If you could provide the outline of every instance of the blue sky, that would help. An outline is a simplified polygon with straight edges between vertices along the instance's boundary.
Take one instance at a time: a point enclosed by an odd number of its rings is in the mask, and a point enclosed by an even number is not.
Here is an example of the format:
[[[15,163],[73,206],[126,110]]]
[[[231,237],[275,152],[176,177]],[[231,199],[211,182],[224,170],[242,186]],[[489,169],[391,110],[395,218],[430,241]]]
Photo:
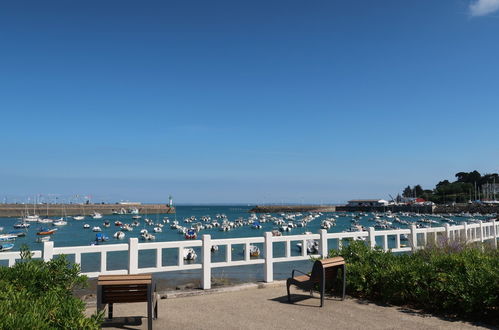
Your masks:
[[[341,202],[351,198],[373,197],[388,198],[410,184],[431,188],[442,178],[452,179],[455,172],[477,169],[484,173],[499,171],[499,122],[499,0],[329,1],[86,1],[20,1],[0,3],[0,96],[1,124],[0,195],[14,199],[36,194],[91,195],[97,200],[118,200],[163,201],[171,193],[178,203]]]

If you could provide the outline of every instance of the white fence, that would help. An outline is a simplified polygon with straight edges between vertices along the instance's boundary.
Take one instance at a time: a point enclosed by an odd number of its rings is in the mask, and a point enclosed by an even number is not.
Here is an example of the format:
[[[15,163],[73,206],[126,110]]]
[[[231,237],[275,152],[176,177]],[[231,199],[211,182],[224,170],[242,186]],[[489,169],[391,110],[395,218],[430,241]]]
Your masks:
[[[329,244],[330,240],[337,241],[336,246],[341,247],[343,239],[364,239],[373,249],[377,244],[377,238],[382,242],[378,245],[386,251],[399,252],[415,251],[432,242],[437,242],[439,236],[452,241],[481,242],[492,239],[493,247],[497,248],[497,239],[499,235],[499,222],[494,221],[489,222],[468,224],[429,228],[418,228],[414,225],[409,229],[385,230],[376,230],[371,226],[368,231],[329,233],[323,229],[317,234],[311,234],[280,236],[273,237],[271,232],[265,232],[263,237],[256,237],[221,239],[212,239],[210,235],[203,235],[202,240],[162,242],[144,243],[138,243],[138,238],[130,238],[128,244],[116,244],[89,246],[61,247],[54,247],[53,242],[45,242],[42,251],[34,251],[34,258],[52,259],[56,255],[74,255],[74,262],[81,264],[81,254],[94,253],[100,253],[100,266],[98,272],[88,272],[84,274],[90,277],[96,277],[100,274],[134,274],[198,269],[202,269],[202,287],[208,290],[211,286],[211,270],[215,268],[259,264],[264,264],[264,282],[273,282],[273,267],[275,263],[306,260],[312,257],[328,256],[328,249],[334,246]],[[128,252],[128,265],[127,269],[107,270],[107,253],[117,251]],[[154,267],[139,268],[139,254],[140,250],[156,250],[156,262]],[[202,252],[202,263],[185,263],[183,257],[183,249],[188,247],[200,247]],[[178,249],[178,260],[176,265],[170,266],[163,266],[162,261],[163,249]],[[211,249],[212,245],[225,246],[225,261],[217,262],[212,261]],[[8,260],[8,265],[12,266],[20,257],[20,252],[2,252],[0,256],[0,260]],[[232,245],[244,245],[244,260],[232,260]],[[263,257],[250,258],[250,245],[263,243]],[[319,240],[319,253],[315,255],[307,254],[307,240]],[[274,243],[284,242],[285,248],[285,257],[274,256]],[[302,242],[301,255],[293,256],[291,242]],[[394,239],[394,247],[389,248],[389,242]],[[407,237],[407,245],[401,243]]]

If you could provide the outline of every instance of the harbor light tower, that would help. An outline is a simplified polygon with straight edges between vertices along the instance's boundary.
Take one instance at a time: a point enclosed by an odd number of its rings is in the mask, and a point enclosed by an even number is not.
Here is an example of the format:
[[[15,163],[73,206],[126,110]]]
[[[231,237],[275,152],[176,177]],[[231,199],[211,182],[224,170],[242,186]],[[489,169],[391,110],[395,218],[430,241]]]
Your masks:
[[[173,206],[173,200],[171,194],[169,197],[169,204],[168,204],[171,209]]]

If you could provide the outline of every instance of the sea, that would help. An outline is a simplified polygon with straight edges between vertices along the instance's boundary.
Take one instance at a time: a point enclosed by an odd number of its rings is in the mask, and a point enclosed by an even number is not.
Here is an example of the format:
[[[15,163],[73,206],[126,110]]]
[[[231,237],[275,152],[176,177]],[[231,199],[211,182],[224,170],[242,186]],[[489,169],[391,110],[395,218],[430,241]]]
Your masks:
[[[84,220],[77,221],[67,216],[67,225],[58,227],[57,232],[50,237],[55,247],[72,246],[89,246],[95,243],[96,233],[92,231],[92,226],[98,226],[102,229],[101,233],[109,237],[108,241],[98,244],[115,244],[126,243],[130,237],[140,237],[140,230],[144,228],[155,236],[155,241],[145,241],[138,239],[141,243],[171,241],[185,241],[184,235],[169,227],[175,219],[181,225],[188,227],[193,223],[184,223],[185,218],[195,217],[195,222],[201,222],[201,217],[208,216],[213,220],[217,220],[217,215],[225,215],[230,222],[240,218],[249,219],[251,207],[246,205],[218,206],[209,206],[176,206],[176,214],[141,214],[140,225],[129,232],[125,232],[126,236],[123,240],[114,239],[113,234],[120,229],[114,225],[115,220],[130,224],[134,221],[131,214],[117,215],[104,215],[102,219],[93,219],[87,216]],[[282,235],[298,235],[306,232],[319,233],[322,221],[329,217],[335,217],[336,225],[327,232],[341,232],[349,229],[354,221],[365,227],[374,226],[373,213],[363,214],[358,220],[353,213],[339,212],[335,213],[324,213],[304,227],[295,228],[288,232],[283,232]],[[212,279],[221,285],[232,283],[254,282],[263,280],[263,265],[250,265],[244,266],[216,268],[212,270]],[[198,239],[204,234],[209,234],[213,239],[263,236],[265,232],[279,228],[272,222],[261,223],[262,229],[254,229],[249,226],[236,227],[229,231],[221,231],[220,228],[205,229],[200,232]],[[187,282],[197,286],[201,278],[200,270],[179,271],[159,273],[155,275],[163,280],[163,289],[172,288]],[[51,229],[52,224],[41,224],[32,222],[24,237],[19,237],[14,241],[15,245],[12,251],[18,251],[24,244],[31,250],[42,250],[44,243],[37,243],[37,232],[42,227]],[[309,270],[311,262],[307,261],[286,262],[274,264],[274,279],[283,279],[288,278],[292,269]],[[441,226],[450,220],[458,224],[463,221],[487,221],[490,217],[477,215],[465,217],[461,215],[450,215],[440,216],[424,215],[424,218],[434,221],[430,226]],[[127,252],[109,252],[107,258],[107,270],[126,269],[128,264]],[[100,254],[96,253],[82,254],[81,265],[83,272],[99,271]],[[156,262],[156,250],[140,250],[139,255],[139,267],[154,267]],[[178,249],[163,249],[163,266],[176,265],[178,258]],[[0,227],[4,227],[3,234],[14,230],[13,225],[20,219],[12,218],[0,218]],[[244,245],[232,245],[232,260],[244,260]],[[156,223],[164,223],[163,219],[168,219],[171,223],[165,223],[162,232],[154,233],[153,228],[145,223],[146,217]],[[274,257],[285,257],[285,243],[274,243]],[[219,250],[212,254],[212,261],[224,261],[226,253],[222,245]],[[410,223],[415,223],[423,217],[421,215],[397,215]],[[200,248],[194,248],[198,256],[195,261],[186,261],[186,263],[200,263],[202,259]],[[300,249],[296,246],[296,242],[292,242],[291,255],[301,255]],[[390,247],[395,247],[395,239],[388,241]],[[397,228],[407,228],[408,224],[397,224]],[[335,248],[338,244],[331,240],[329,247]],[[106,228],[102,225],[106,220],[112,225]],[[7,265],[7,261],[0,259],[0,265]],[[263,254],[263,244],[254,244],[259,247]],[[89,224],[91,229],[84,229],[83,224]],[[270,214],[274,216],[283,218],[281,214]],[[69,261],[74,261],[73,256],[68,256]]]

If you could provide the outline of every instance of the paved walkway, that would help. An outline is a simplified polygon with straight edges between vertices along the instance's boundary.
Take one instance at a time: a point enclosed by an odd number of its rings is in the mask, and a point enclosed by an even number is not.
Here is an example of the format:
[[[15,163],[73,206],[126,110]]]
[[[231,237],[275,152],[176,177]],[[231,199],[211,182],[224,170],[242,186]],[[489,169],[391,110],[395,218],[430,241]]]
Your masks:
[[[464,329],[480,328],[469,323],[448,321],[432,316],[420,314],[397,307],[386,307],[353,299],[340,300],[336,298],[326,298],[324,308],[319,308],[318,293],[313,297],[302,291],[292,289],[293,304],[287,304],[286,290],[283,285],[274,285],[261,288],[246,285],[245,289],[227,292],[163,299],[159,301],[159,318],[153,322],[155,329],[255,329],[324,329],[328,328],[347,329]],[[104,329],[147,329],[146,303],[135,303],[133,304],[114,304],[114,314],[117,321],[112,324],[105,324]],[[95,311],[95,306],[88,306],[87,315]]]

